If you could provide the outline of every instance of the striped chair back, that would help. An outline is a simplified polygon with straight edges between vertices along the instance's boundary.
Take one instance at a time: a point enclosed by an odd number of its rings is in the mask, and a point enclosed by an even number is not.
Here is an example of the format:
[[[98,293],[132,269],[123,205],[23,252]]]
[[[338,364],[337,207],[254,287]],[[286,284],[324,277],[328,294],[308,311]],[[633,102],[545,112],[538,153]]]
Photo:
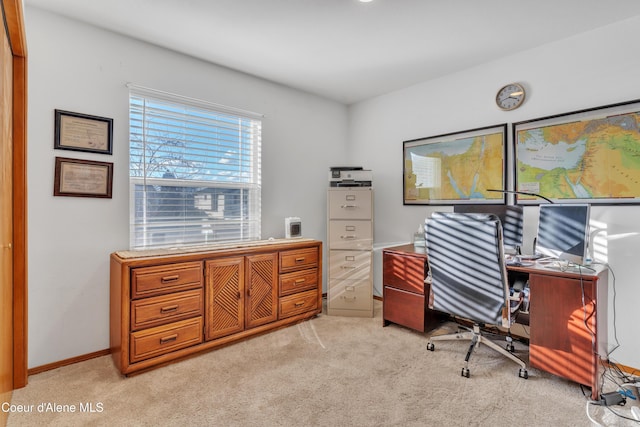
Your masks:
[[[509,326],[510,316],[506,315],[509,292],[502,239],[502,229],[500,221],[496,215],[485,214],[436,213],[426,220],[426,245],[428,262],[431,276],[431,290],[433,294],[431,308],[480,323]]]

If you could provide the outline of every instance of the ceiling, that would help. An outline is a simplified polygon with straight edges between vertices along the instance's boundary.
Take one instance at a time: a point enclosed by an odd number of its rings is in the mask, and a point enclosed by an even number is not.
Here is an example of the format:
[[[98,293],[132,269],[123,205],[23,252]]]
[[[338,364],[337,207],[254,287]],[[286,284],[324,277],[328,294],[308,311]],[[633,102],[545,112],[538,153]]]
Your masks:
[[[27,7],[37,7],[227,67],[298,89],[349,104],[458,71],[640,15],[640,0],[539,0],[517,2],[513,0],[374,0],[368,4],[355,0],[24,0]]]

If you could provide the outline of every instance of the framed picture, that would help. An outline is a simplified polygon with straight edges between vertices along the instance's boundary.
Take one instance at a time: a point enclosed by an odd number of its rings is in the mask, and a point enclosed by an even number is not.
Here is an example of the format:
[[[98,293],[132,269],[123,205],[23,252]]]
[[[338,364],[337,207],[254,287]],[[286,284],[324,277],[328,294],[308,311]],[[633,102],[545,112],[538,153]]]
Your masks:
[[[621,204],[640,203],[640,100],[627,102],[521,122],[513,124],[515,167],[515,190],[535,195],[517,194],[516,201],[520,204],[533,204],[546,203],[538,195],[560,203]]]
[[[498,125],[418,139],[403,142],[403,204],[408,205],[492,204],[504,204],[506,200],[505,188],[506,178],[506,137],[507,123]]]
[[[56,157],[55,162],[54,196],[91,197],[102,198],[112,198],[113,163]]]
[[[59,149],[89,152],[105,154],[112,154],[112,141],[113,119],[59,110],[55,109],[55,125],[54,148]]]

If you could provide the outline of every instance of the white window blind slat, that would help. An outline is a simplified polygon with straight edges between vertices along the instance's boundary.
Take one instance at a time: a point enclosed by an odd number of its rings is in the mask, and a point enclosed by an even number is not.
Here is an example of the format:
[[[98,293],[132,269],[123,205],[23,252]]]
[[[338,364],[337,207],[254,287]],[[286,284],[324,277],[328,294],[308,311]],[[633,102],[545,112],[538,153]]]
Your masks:
[[[132,198],[130,217],[130,245],[132,249],[154,248],[260,239],[261,147],[261,116],[170,94],[159,96],[157,92],[130,86],[130,182]],[[242,113],[234,116],[234,110]]]

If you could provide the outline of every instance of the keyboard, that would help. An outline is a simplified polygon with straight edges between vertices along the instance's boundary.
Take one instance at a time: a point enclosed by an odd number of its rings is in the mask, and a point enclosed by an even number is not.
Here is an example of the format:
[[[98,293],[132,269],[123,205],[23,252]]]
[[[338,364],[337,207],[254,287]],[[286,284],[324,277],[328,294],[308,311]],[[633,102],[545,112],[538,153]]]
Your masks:
[[[540,254],[520,254],[522,255],[518,255],[521,260],[536,260],[541,258],[543,256]]]

